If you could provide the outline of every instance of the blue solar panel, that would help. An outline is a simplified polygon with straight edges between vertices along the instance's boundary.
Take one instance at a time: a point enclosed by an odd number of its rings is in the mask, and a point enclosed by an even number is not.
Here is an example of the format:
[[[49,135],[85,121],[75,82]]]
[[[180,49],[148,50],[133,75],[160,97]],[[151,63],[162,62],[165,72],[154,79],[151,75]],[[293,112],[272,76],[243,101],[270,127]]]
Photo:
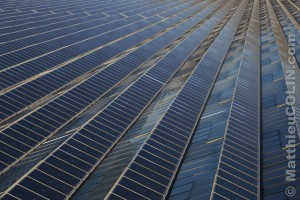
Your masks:
[[[193,120],[191,126],[185,126],[177,122],[173,115],[164,115],[149,137],[138,152],[136,157],[132,160],[127,169],[112,190],[110,194],[115,194],[125,198],[129,198],[128,194],[122,193],[117,189],[121,186],[129,189],[132,191],[145,197],[149,197],[151,189],[132,187],[132,181],[128,181],[128,172],[135,171],[133,167],[136,163],[135,159],[141,157],[146,159],[166,169],[175,174],[185,148],[188,144],[201,113],[204,104],[209,94],[209,88],[213,86],[216,77],[221,67],[221,65],[229,48],[244,12],[247,6],[247,1],[243,1],[236,11],[215,40],[197,66],[178,95],[169,108],[167,112],[176,110],[179,113],[184,113],[185,116],[189,116]],[[167,193],[170,182],[166,182],[160,192],[161,196],[159,199],[164,199],[163,195]],[[232,4],[228,3],[222,10],[218,11],[225,15],[229,10]],[[174,153],[167,153],[164,141],[171,141],[175,144],[169,146],[169,151]],[[160,175],[148,176],[148,174],[143,173],[143,175],[151,180],[155,180],[155,177],[160,177]],[[198,77],[201,74],[207,75],[213,73],[208,79],[202,79]],[[217,46],[218,42],[225,40],[222,50]],[[139,182],[140,176],[132,176],[131,180]],[[189,106],[191,99],[198,103],[196,106]],[[158,187],[162,183],[154,182],[156,183],[151,182],[152,184],[149,188],[154,188],[153,184]],[[145,181],[139,183],[145,187],[146,187],[151,183]],[[208,20],[207,23],[211,23],[217,25],[219,21]],[[151,146],[153,140],[158,142],[155,148]],[[203,83],[207,83],[210,85],[202,89],[201,87]],[[230,32],[224,31],[226,27],[231,27]],[[220,56],[212,58],[210,57],[216,53]],[[196,84],[194,81],[196,76],[197,78],[198,76]],[[145,168],[148,168],[142,163],[140,164]],[[181,97],[181,99],[177,101],[177,97]],[[108,198],[113,199],[113,197],[108,196]],[[193,95],[189,95],[189,93],[193,93]],[[177,148],[178,146],[182,148]]]
[[[119,139],[147,106],[154,98],[165,84],[183,64],[184,62],[199,45],[204,39],[199,41],[198,43],[193,43],[193,47],[188,48],[186,53],[174,60],[169,59],[171,54],[177,54],[180,47],[191,43],[189,41],[200,34],[196,31],[167,54],[159,62],[153,66],[133,84],[111,103],[96,117],[89,122],[81,131],[87,132],[86,131],[100,137],[95,141],[103,146],[103,150],[87,151],[88,145],[83,143],[78,145],[78,141],[71,138],[52,154],[51,157],[62,159],[66,162],[78,166],[78,168],[87,173],[91,170],[92,166],[99,162],[108,151]],[[125,122],[126,121],[121,121],[105,113],[106,108],[107,110],[116,109],[122,111],[132,116],[135,119]],[[167,70],[164,76],[165,78],[160,81],[155,78],[148,75],[151,69],[155,69],[159,70],[159,67],[166,67],[170,70]],[[175,163],[167,163],[160,159],[159,162],[163,162],[166,166],[173,170],[175,169]],[[72,136],[75,136],[78,134],[87,137],[87,139],[92,140],[96,138],[93,135],[93,139],[80,131]],[[133,107],[129,106],[132,101],[141,106],[139,107]],[[55,167],[60,168],[60,165],[52,163]],[[192,17],[190,21],[194,21],[194,25],[196,25],[196,20],[195,22]],[[121,117],[123,112],[117,112]],[[118,99],[122,97],[122,102]],[[73,110],[70,106],[68,110]],[[164,66],[160,64],[164,62]],[[122,117],[126,118],[126,114]],[[148,154],[145,150],[144,154]],[[69,142],[74,141],[73,144]]]

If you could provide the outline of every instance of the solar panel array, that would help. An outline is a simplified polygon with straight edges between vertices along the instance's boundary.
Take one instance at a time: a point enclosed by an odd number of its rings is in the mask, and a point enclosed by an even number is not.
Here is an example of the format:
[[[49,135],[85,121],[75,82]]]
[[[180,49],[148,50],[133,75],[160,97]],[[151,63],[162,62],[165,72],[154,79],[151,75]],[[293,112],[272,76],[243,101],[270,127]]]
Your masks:
[[[270,37],[262,37],[262,46],[261,55],[264,66],[262,72],[262,87],[265,93],[262,97],[262,141],[264,141],[262,148],[262,156],[269,159],[262,161],[262,173],[265,175],[262,183],[265,186],[262,192],[264,198],[278,198],[285,199],[286,195],[285,191],[287,187],[291,186],[298,190],[300,189],[298,181],[292,182],[286,182],[285,170],[286,162],[286,146],[289,142],[286,137],[288,130],[287,124],[291,121],[287,117],[277,117],[283,114],[288,106],[284,106],[286,97],[286,92],[290,86],[285,82],[286,70],[291,70],[293,66],[288,64],[288,47],[289,35],[292,34],[299,38],[299,32],[291,19],[287,14],[283,6],[289,6],[297,8],[295,1],[283,2],[286,5],[281,5],[276,1],[267,1],[262,3],[262,8],[261,15],[267,16],[265,21],[262,22],[264,27],[263,32],[266,29],[273,33]],[[299,77],[299,48],[296,44],[295,61],[295,74],[296,89],[295,97],[299,99]],[[299,134],[299,112],[296,111],[296,124]],[[299,110],[299,102],[296,100],[295,110]],[[295,151],[299,152],[299,145],[296,145]],[[291,13],[296,20],[295,12],[291,12]],[[296,160],[298,160],[298,154],[296,153]],[[300,142],[296,137],[296,143]],[[276,177],[275,179],[271,177]]]
[[[191,18],[163,35],[152,40],[111,65],[107,67],[86,81],[78,85],[63,95],[60,96],[21,120],[7,129],[3,130],[3,134],[2,137],[7,145],[3,146],[4,151],[9,152],[10,156],[16,158],[15,160],[10,159],[5,162],[9,165],[33,149],[27,148],[15,150],[8,150],[9,145],[14,146],[16,141],[8,138],[14,138],[25,143],[28,147],[32,146],[32,147],[36,146],[52,134],[64,124],[72,119],[86,107],[98,99],[102,95],[132,72],[146,60],[164,47],[168,45],[170,41],[175,39],[180,36],[183,32],[188,30],[199,21],[197,14],[195,18]],[[40,126],[45,127],[41,123],[47,124],[49,128],[45,130],[36,130],[36,126]],[[27,139],[22,135],[27,129],[26,136],[35,140],[35,143],[27,143],[32,141]],[[148,71],[150,76],[156,68],[155,69]],[[40,139],[35,136],[37,133],[41,135]],[[205,13],[200,18],[202,18],[207,14]],[[164,27],[163,24],[158,24],[162,26],[161,29]],[[32,137],[29,135],[33,132]],[[166,23],[169,21],[165,21],[162,23]],[[147,37],[144,33],[143,37]],[[105,84],[102,80],[106,80]],[[137,57],[141,59],[136,60]],[[42,115],[46,117],[39,117]],[[125,68],[122,66],[128,66]],[[122,67],[122,71],[119,70]]]
[[[241,3],[232,17],[214,41],[189,78],[180,92],[170,106],[167,112],[160,121],[155,128],[136,156],[120,179],[118,183],[112,191],[111,196],[107,199],[114,199],[117,195],[129,199],[146,199],[148,198],[161,199],[165,196],[176,171],[185,150],[191,138],[194,129],[209,93],[211,88],[220,69],[221,65],[231,43],[236,30],[247,5],[247,0]],[[229,10],[229,9],[236,1],[231,1],[218,13],[220,17],[211,18],[217,25],[219,19],[223,18]],[[157,172],[158,173],[143,172],[143,167]],[[208,20],[207,28],[203,25],[205,32],[211,25]],[[185,119],[178,118],[178,115],[184,115]],[[224,48],[218,48],[222,44]]]
[[[259,38],[260,34],[259,25],[259,0],[255,0],[254,2],[249,24],[249,28],[247,32],[244,48],[237,79],[233,99],[226,130],[225,137],[222,149],[214,187],[214,192],[212,195],[213,198],[219,198],[222,196],[226,198],[243,198],[258,199],[260,196],[259,183],[260,169],[259,165],[260,161],[260,90],[260,64],[259,60],[260,54],[260,43]],[[239,169],[242,173],[235,172],[235,177],[228,171],[232,172],[236,169]],[[246,112],[248,116],[244,116]]]
[[[72,138],[77,139],[73,141],[80,141],[80,143],[76,142],[70,150],[70,143],[74,140],[70,138],[67,142],[53,153],[45,162],[50,162],[50,164],[59,168],[64,167],[59,163],[52,163],[50,160],[59,158],[68,161],[67,156],[70,155],[70,159],[69,164],[76,154],[78,166],[80,161],[78,158],[81,158],[82,164],[84,166],[81,170],[88,172],[90,171],[92,166],[99,162],[101,158],[117,141],[127,129],[153,99],[165,84],[197,47],[200,44],[193,41],[204,31],[209,31],[206,26],[202,26],[202,28],[196,31],[162,58],[158,63],[153,66],[111,103],[97,116],[85,126],[84,126],[82,130],[72,136]],[[93,146],[97,151],[92,155],[94,159],[89,158],[92,149],[87,148]],[[86,142],[82,139],[78,139],[77,135],[84,136],[86,137]],[[77,178],[81,179],[84,178],[85,173],[80,173],[83,175]],[[42,194],[43,196],[52,198],[46,194]],[[58,156],[59,152],[63,152],[63,155]],[[54,196],[53,191],[49,191],[50,194]],[[69,171],[72,175],[76,172]],[[97,140],[97,134],[101,137]],[[174,56],[178,54],[182,56]],[[95,139],[98,143],[94,143]],[[85,154],[79,153],[81,152],[85,152]],[[203,39],[206,37],[203,34]],[[193,25],[190,22],[189,25]],[[74,187],[78,184],[72,186]]]
[[[92,0],[88,1],[78,0],[42,1],[28,0],[20,2],[10,0],[0,2],[0,180],[0,199],[61,199],[80,198],[82,194],[91,198],[100,199],[93,189],[99,183],[107,183],[100,196],[106,199],[173,199],[198,198],[192,191],[202,187],[196,184],[197,177],[192,175],[194,182],[185,182],[181,177],[191,152],[194,142],[202,142],[204,137],[215,137],[211,129],[201,126],[223,121],[225,126],[218,129],[220,135],[204,143],[203,148],[218,148],[217,158],[212,151],[198,151],[201,155],[218,164],[206,171],[212,180],[209,187],[211,199],[258,199],[264,195],[270,199],[274,194],[281,198],[284,191],[282,180],[274,179],[272,185],[281,185],[268,192],[262,190],[270,181],[263,176],[270,176],[269,162],[276,158],[275,152],[269,152],[268,129],[272,130],[272,145],[275,130],[269,127],[269,121],[260,117],[271,118],[281,111],[282,105],[264,108],[272,98],[283,104],[282,88],[286,88],[289,83],[285,80],[283,71],[290,68],[287,64],[289,34],[300,36],[299,21],[299,3],[294,0],[285,1],[273,0],[130,0]],[[111,170],[112,177],[102,181],[96,173],[103,173],[101,166]],[[124,154],[125,163],[115,152],[123,148],[130,153]],[[277,93],[272,97],[269,80]],[[224,76],[224,85],[222,93],[218,92]],[[197,129],[205,130],[198,138]],[[295,59],[299,63],[299,53],[295,53]],[[228,91],[231,83],[233,92]],[[299,76],[298,65],[295,74]],[[296,124],[297,132],[299,127],[297,118]],[[270,157],[266,161],[262,155]],[[284,124],[277,129],[283,130]],[[215,109],[217,113],[208,113]]]

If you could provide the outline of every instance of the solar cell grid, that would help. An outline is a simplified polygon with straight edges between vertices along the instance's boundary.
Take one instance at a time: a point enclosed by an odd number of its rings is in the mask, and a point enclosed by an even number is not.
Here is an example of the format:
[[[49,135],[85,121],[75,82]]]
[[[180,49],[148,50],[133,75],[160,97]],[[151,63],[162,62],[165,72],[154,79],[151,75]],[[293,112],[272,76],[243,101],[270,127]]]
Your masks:
[[[120,41],[116,42],[119,43],[121,47],[113,50],[108,46],[78,60],[65,66],[58,69],[52,72],[19,87],[15,90],[20,90],[21,88],[25,88],[29,86],[31,88],[35,88],[35,90],[44,91],[44,94],[48,94],[59,87],[63,86],[65,84],[69,81],[73,79],[77,78],[84,73],[98,66],[102,63],[106,61],[113,56],[120,53],[125,50],[131,46],[136,44],[145,39],[146,39],[163,30],[161,26],[160,29],[158,29],[150,35],[145,35],[144,32],[139,32],[130,38],[135,38],[135,40],[131,42],[131,44],[126,41],[125,42]],[[49,88],[49,85],[43,84],[44,77],[49,77],[51,74],[56,75],[53,80],[53,77],[51,77],[52,81],[56,81],[57,85],[54,89]],[[170,24],[169,26],[174,24],[173,20],[167,20],[160,23]],[[30,102],[25,105],[20,104],[19,111],[34,102]],[[75,74],[76,70],[81,66],[86,66],[85,68],[81,68],[81,72]],[[7,115],[13,114],[12,110],[10,111],[6,109]],[[8,101],[3,100],[8,103],[6,103],[8,108],[10,108]],[[94,59],[89,59],[92,55]],[[5,98],[5,93],[1,98]],[[13,89],[10,93],[14,93]],[[108,54],[110,51],[110,57]],[[106,52],[106,58],[104,57]],[[92,65],[88,65],[89,62]],[[44,87],[39,86],[43,85]],[[126,42],[127,44],[123,44]],[[69,78],[67,77],[72,76]],[[67,71],[64,70],[67,69]],[[37,84],[34,83],[37,82]],[[13,109],[16,110],[16,108]]]
[[[183,111],[187,110],[187,112],[191,113],[191,118],[196,120],[191,128],[184,131],[182,125],[180,130],[176,126],[169,124],[165,121],[165,117],[162,118],[159,123],[155,128],[151,135],[156,135],[156,134],[165,139],[176,143],[184,148],[187,144],[191,136],[191,134],[194,128],[194,125],[199,117],[199,113],[202,107],[202,106],[194,108],[195,114],[188,110],[186,106],[181,106],[181,104],[176,104],[172,103],[169,110],[173,107],[178,108],[178,105]],[[247,5],[247,1],[243,1],[240,5],[237,10],[234,14],[231,19],[225,27],[232,27],[231,35],[226,33],[228,32],[222,30],[219,38],[218,36],[209,49],[207,54],[201,59],[203,60],[211,53],[211,49],[217,48],[218,41],[222,40],[222,36],[226,35],[225,38],[227,37],[227,45],[225,49],[219,50],[220,54],[224,53],[220,59],[220,64],[216,66],[215,71],[216,75],[231,43],[236,30],[245,10]],[[146,141],[136,156],[140,156],[146,158],[155,163],[159,165],[167,168],[171,171],[176,171],[176,165],[172,165],[171,163],[177,164],[181,159],[181,155],[177,158],[167,155],[161,151],[159,151],[160,147],[156,149],[149,150],[148,139]],[[116,189],[121,186],[122,186],[139,194],[145,197],[148,197],[146,191],[152,190],[148,188],[131,188],[131,182],[123,181],[123,179],[128,180],[125,178],[126,174],[131,168],[131,167],[135,162],[135,157],[131,162],[131,163],[121,176],[121,177],[115,186],[111,189],[111,193],[107,196],[108,199],[113,197],[109,196],[111,194],[116,194],[126,198],[130,197],[125,194],[121,193]],[[187,90],[194,89],[188,87],[189,79],[196,75],[205,68],[205,66],[202,66],[200,61],[197,68],[196,68],[179,94]],[[227,9],[222,9],[225,15],[234,2],[230,2],[232,3],[227,4]],[[167,125],[170,129],[167,130],[168,134],[160,131],[164,129],[162,125]],[[203,93],[207,96],[209,92],[207,88],[207,91],[201,91],[202,95]],[[176,137],[177,133],[181,140],[173,139],[172,137]],[[200,100],[196,97],[192,97],[197,103]],[[165,195],[167,188],[159,194]],[[147,181],[143,183],[140,183],[140,185],[147,185]],[[211,86],[213,83],[213,78],[211,75]],[[199,82],[197,85],[201,85],[201,78]],[[185,134],[189,138],[184,139]],[[168,135],[172,132],[172,136]],[[143,175],[147,177],[147,173]],[[159,199],[163,199],[162,195]],[[169,182],[165,185],[168,186]],[[213,65],[209,65],[210,68]]]
[[[152,42],[156,42],[156,40],[158,40],[162,37],[160,37],[156,39]],[[172,30],[170,30],[174,32],[174,35],[176,33],[175,29],[174,31]],[[138,52],[140,52],[143,51],[141,52],[146,52],[142,50],[140,51]],[[177,34],[181,32],[177,31]],[[24,87],[26,87],[25,85]],[[143,47],[144,47],[144,46],[143,45]],[[47,75],[46,74],[46,76],[47,76]],[[103,78],[103,77],[102,76],[102,78]]]
[[[231,131],[227,132],[223,146],[222,156],[220,160],[228,165],[234,167],[258,180],[252,184],[248,183],[243,186],[240,191],[235,191],[236,185],[228,182],[228,180],[221,175],[217,175],[216,184],[214,188],[215,192],[219,189],[220,185],[231,194],[234,192],[243,197],[257,198],[259,191],[257,188],[259,181],[259,166],[259,135],[259,103],[260,84],[259,75],[259,47],[260,43],[258,38],[260,33],[258,29],[259,29],[258,21],[259,17],[259,1],[254,1],[249,27],[250,26],[254,27],[247,34],[239,72],[235,90],[233,102],[231,110],[233,111],[237,111],[235,105],[241,104],[243,100],[247,100],[247,105],[252,105],[242,110],[246,109],[246,113],[252,115],[251,120],[245,117],[236,119],[230,114],[229,116],[228,127],[240,125],[241,129],[247,129],[251,131],[255,140],[250,140],[256,143],[256,148],[249,148],[255,151],[252,151],[245,147],[250,146],[245,143],[241,146],[241,141],[233,137],[230,137]],[[253,187],[253,184],[256,188],[249,192],[242,188],[246,188]],[[245,82],[251,81],[251,87],[249,84],[245,85]],[[242,100],[242,96],[247,98]],[[242,178],[237,173],[236,176]],[[222,169],[221,165],[218,169]]]
[[[32,69],[40,70],[36,72],[41,72],[52,67],[61,63],[75,56],[92,49],[100,46],[117,38],[125,35],[138,29],[137,26],[134,30],[135,25],[131,23],[137,20],[141,20],[142,18],[138,16],[132,17],[134,18],[124,19],[128,24],[132,24],[127,27],[127,33],[123,28],[121,33],[118,28],[115,32],[117,33],[111,33],[101,36],[100,38],[107,36],[106,40],[99,40],[99,38],[95,38],[90,41],[89,40],[79,44],[81,48],[77,48],[77,51],[73,51],[72,54],[65,54],[68,55],[60,58],[62,59],[57,59],[57,55],[61,55],[61,51],[68,51],[68,49],[63,49],[53,54],[47,54],[46,57],[42,57],[29,63],[26,63],[20,66],[15,67],[8,71],[4,71],[2,77],[4,78],[8,76],[9,78],[9,72],[12,72],[20,68],[21,72],[22,69],[26,72],[30,73],[31,68],[28,69],[28,66],[32,66]],[[43,67],[36,68],[38,65],[33,64],[41,60],[47,59],[47,57],[56,59],[49,63],[48,66],[42,65]],[[103,32],[108,31],[111,29],[108,23],[101,28],[100,33],[105,33]],[[10,79],[6,85],[6,87],[15,84],[21,80],[14,80]],[[151,17],[151,18],[145,21],[149,21],[143,25],[145,25],[153,20],[157,22],[160,18]],[[19,59],[12,59],[11,54],[8,54],[7,57],[9,57],[8,62],[14,62]],[[61,38],[62,42],[56,42],[56,45],[60,45],[62,44],[67,45],[64,38]],[[42,50],[43,51],[48,52],[49,46],[46,48],[41,48],[39,52],[35,52],[40,54]],[[53,50],[57,48],[53,45],[53,41],[51,41],[51,47]],[[21,56],[19,51],[14,53],[18,56]],[[121,25],[116,23],[115,27],[119,27]],[[75,42],[73,41],[69,41],[69,45]],[[4,62],[5,66],[9,66],[7,62]],[[98,32],[92,32],[92,34],[99,34]],[[5,61],[5,55],[2,60]],[[84,49],[82,45],[86,45]],[[28,49],[24,49],[24,51],[28,51]],[[36,46],[32,46],[34,47],[29,48],[36,48]],[[107,25],[109,29],[105,28]],[[68,48],[75,48],[72,46]],[[130,41],[129,37],[127,41]],[[107,20],[110,21],[109,17]],[[33,76],[29,74],[28,76]],[[11,46],[11,44],[8,45]],[[30,55],[33,56],[33,54]]]
[[[295,108],[300,105],[298,101],[298,74],[299,49],[295,40],[295,75],[287,76],[287,69],[293,68],[288,63],[290,44],[294,42],[290,37],[299,36],[299,3],[295,0],[159,0],[72,0],[22,0],[7,0],[0,3],[0,195],[0,199],[167,199],[171,200],[186,199],[285,199],[290,195],[285,192],[288,186],[300,189],[298,178],[289,185],[284,176],[288,142],[294,142],[285,136],[289,119],[285,114],[286,91],[292,88],[287,77],[295,76]],[[297,133],[299,128],[297,113],[294,122]],[[297,162],[299,146],[297,137],[295,146]]]
[[[145,96],[143,99],[143,96],[137,96],[133,93],[132,92],[128,98],[132,98],[133,97],[137,99],[141,99],[138,101],[142,104],[141,105],[145,106],[150,103],[149,102],[149,98],[153,99],[156,94],[157,94],[157,90],[161,88],[161,83],[152,79],[147,76],[143,76],[133,85],[139,85],[139,82],[145,83],[151,83],[150,85],[148,84],[147,87],[149,87],[149,91],[153,90],[152,91],[156,88],[156,92],[151,93],[152,96]],[[92,121],[95,127],[99,127],[101,131],[101,129],[108,129],[111,131],[109,133],[114,135],[116,137],[120,137],[120,134],[125,131],[122,127],[118,126],[117,126],[108,120],[100,116],[102,115],[100,113],[99,118],[94,119],[95,122]],[[91,168],[86,165],[84,165],[80,167],[84,170],[89,171],[90,169]],[[126,98],[126,93],[130,92],[130,90],[127,90],[120,96],[125,95]],[[56,157],[58,156],[56,152],[61,152],[61,150],[57,150],[53,155],[53,156],[57,155]],[[177,67],[181,66],[183,62],[178,62]],[[141,114],[139,113],[142,111],[138,111],[138,113],[133,113],[133,115]],[[112,102],[111,106],[114,107],[117,105],[113,103]],[[118,107],[122,110],[126,109],[123,107]],[[169,76],[175,73],[171,71]],[[80,162],[80,159],[76,159],[76,162]],[[68,161],[69,162],[73,162],[74,158],[73,159]],[[169,61],[169,65],[173,64],[173,63]],[[189,40],[185,40],[181,43],[183,43]],[[64,154],[64,156],[68,156],[68,154]],[[184,57],[180,59],[187,59]],[[63,145],[60,147],[62,148],[65,146]],[[84,156],[80,158],[84,159]],[[113,127],[114,128],[109,128],[109,127]],[[173,52],[176,53],[176,51]],[[176,70],[178,69],[173,69]],[[172,166],[171,164],[170,167]]]

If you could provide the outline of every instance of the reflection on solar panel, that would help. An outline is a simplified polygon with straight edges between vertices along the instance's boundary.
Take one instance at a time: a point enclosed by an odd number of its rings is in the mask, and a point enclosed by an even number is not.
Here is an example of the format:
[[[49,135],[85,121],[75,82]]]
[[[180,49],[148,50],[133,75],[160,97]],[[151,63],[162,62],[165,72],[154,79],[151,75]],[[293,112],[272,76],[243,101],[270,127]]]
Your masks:
[[[286,143],[296,151],[294,160],[299,160],[299,137],[294,137],[292,145],[287,136],[291,129],[288,125],[290,118],[285,114],[286,92],[294,83],[295,89],[295,106],[287,108],[296,110],[293,128],[294,134],[299,133],[300,77],[299,67],[300,57],[299,41],[291,39],[291,35],[300,39],[299,16],[300,4],[295,0],[192,0],[122,0],[112,1],[104,0],[18,1],[9,0],[0,3],[0,156],[0,199],[166,199],[278,199],[297,198],[298,193],[293,197],[285,191],[288,187],[300,191],[298,164],[295,173],[295,182],[286,181],[287,158]],[[291,41],[295,50],[293,66],[289,65],[289,48]],[[296,77],[292,83],[287,78],[292,75]]]

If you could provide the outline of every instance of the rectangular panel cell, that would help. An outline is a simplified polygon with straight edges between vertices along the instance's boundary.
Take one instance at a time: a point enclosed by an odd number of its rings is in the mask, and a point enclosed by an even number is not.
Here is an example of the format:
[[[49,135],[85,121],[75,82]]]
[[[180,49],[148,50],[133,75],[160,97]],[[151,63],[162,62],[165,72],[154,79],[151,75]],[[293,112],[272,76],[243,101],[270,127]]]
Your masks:
[[[55,179],[54,177],[50,176],[49,175],[38,170],[34,170],[33,172],[29,174],[29,178],[30,177],[50,187],[55,189],[56,190],[65,194],[68,194],[72,189],[72,187],[64,183],[59,180]]]
[[[51,188],[43,184],[41,184],[36,181],[28,177],[24,179],[18,184],[29,189],[36,193],[48,198],[53,199],[62,199],[66,198],[66,196],[59,192],[54,189]]]

